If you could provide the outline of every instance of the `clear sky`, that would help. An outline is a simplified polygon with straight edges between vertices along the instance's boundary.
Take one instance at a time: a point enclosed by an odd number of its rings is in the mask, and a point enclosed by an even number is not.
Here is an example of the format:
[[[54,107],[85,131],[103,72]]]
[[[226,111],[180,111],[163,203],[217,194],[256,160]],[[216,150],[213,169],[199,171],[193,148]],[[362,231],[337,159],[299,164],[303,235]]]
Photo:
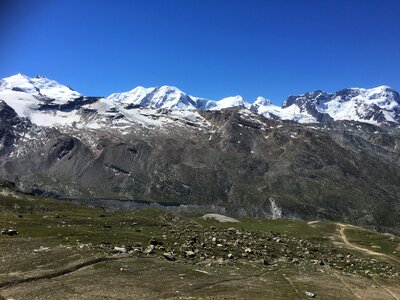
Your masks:
[[[138,1],[108,0],[0,0],[0,77],[6,77],[19,72],[31,76],[39,74],[66,84],[86,95],[105,96],[113,92],[127,91],[138,85],[146,86],[173,85],[192,95],[213,99],[240,94],[251,103],[259,94],[271,99],[278,105],[289,95],[320,89],[331,92],[347,87],[372,87],[380,85],[388,85],[400,91],[400,0],[333,0],[277,0],[273,1],[263,0],[146,0]]]

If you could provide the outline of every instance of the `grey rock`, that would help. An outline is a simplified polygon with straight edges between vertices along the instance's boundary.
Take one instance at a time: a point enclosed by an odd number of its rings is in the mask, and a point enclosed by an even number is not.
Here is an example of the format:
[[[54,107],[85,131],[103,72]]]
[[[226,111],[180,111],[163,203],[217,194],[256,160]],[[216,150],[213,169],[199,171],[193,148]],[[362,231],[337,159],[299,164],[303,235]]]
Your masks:
[[[6,229],[1,230],[1,234],[4,235],[12,236],[17,235],[18,235],[18,231],[16,229],[8,228]]]
[[[155,248],[155,247],[154,245],[150,245],[142,252],[145,254],[150,254],[154,252]]]
[[[175,261],[175,256],[170,252],[165,252],[164,254],[163,252],[163,257],[168,260],[171,261]]]

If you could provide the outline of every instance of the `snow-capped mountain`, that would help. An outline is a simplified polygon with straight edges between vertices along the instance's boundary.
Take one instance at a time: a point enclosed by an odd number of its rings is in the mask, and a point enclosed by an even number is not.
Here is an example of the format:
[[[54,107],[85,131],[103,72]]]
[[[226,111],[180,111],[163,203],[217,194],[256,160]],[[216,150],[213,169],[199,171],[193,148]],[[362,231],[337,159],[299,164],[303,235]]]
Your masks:
[[[153,108],[176,109],[196,109],[196,104],[194,100],[189,96],[177,88],[170,86],[164,86],[158,87],[146,88],[139,86],[130,91],[123,93],[115,93],[105,98],[112,102],[135,105],[142,107]]]
[[[69,87],[61,84],[56,81],[48,79],[43,76],[39,75],[35,77],[31,78],[25,75],[19,73],[13,76],[5,78],[0,81],[0,92],[10,91],[21,92],[33,95],[37,97],[43,101],[50,101],[53,103],[61,104],[71,100],[71,99],[78,98],[82,96],[81,94],[73,90]]]
[[[203,122],[198,110],[219,110],[232,107],[242,107],[250,110],[267,118],[289,120],[301,123],[321,123],[333,121],[349,120],[381,125],[400,126],[400,96],[396,91],[386,86],[371,89],[353,88],[345,89],[335,93],[328,93],[321,91],[312,92],[301,95],[288,97],[281,107],[272,104],[270,100],[260,96],[252,104],[238,95],[218,100],[211,100],[189,95],[177,88],[172,86],[150,87],[152,88],[137,87],[128,92],[114,93],[107,97],[87,97],[72,89],[67,86],[41,76],[31,77],[19,74],[0,80],[0,98],[13,108],[20,117],[26,117],[39,126],[72,125],[79,127],[100,128],[123,128],[127,129],[133,124],[139,124],[146,127],[155,127],[168,123],[173,124],[175,119],[185,122]]]
[[[0,100],[3,100],[15,110],[20,117],[26,117],[32,119],[36,119],[38,113],[43,105],[64,105],[69,102],[82,97],[82,95],[68,87],[57,82],[46,78],[42,76],[38,76],[31,78],[22,74],[18,74],[1,80],[0,81]]]
[[[297,96],[291,96],[286,99],[282,106],[282,112],[291,111],[300,114],[308,115],[310,118],[314,118],[314,122],[320,122],[324,120],[332,119],[337,121],[342,120],[350,120],[368,123],[377,125],[381,124],[392,125],[398,125],[400,122],[400,97],[399,93],[387,86],[381,86],[372,89],[354,88],[344,89],[335,93],[328,93],[321,91],[317,91]]]
[[[145,108],[151,108],[158,109],[158,108],[174,110],[194,110],[198,109],[209,110],[213,110],[239,106],[250,107],[250,104],[240,96],[227,97],[218,101],[195,97],[187,94],[175,87],[171,86],[166,86],[147,88],[139,86],[130,91],[122,93],[115,93],[105,98],[113,102],[127,104]]]

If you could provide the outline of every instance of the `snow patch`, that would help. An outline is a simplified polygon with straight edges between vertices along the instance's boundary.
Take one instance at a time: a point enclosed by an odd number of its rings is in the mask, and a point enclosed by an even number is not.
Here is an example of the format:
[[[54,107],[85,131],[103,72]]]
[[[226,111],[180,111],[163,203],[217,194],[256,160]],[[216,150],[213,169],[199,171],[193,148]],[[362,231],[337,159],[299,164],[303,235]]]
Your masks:
[[[202,217],[205,220],[210,219],[215,220],[221,223],[236,223],[241,221],[236,220],[236,219],[219,214],[211,213],[212,214],[207,214]]]

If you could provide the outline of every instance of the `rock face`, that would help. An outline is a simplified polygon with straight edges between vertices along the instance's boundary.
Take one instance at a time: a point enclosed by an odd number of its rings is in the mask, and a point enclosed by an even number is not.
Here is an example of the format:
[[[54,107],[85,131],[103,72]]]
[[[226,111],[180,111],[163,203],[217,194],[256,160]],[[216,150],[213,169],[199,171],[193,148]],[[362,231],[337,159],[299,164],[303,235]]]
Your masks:
[[[7,96],[6,102],[0,102],[0,179],[15,184],[16,188],[26,192],[64,198],[94,199],[127,199],[156,201],[172,207],[177,204],[220,208],[217,212],[233,216],[251,216],[273,218],[293,218],[338,220],[398,232],[400,219],[400,131],[396,126],[379,126],[351,121],[334,121],[322,112],[321,107],[330,110],[332,101],[343,104],[359,98],[359,91],[349,90],[332,95],[318,92],[288,99],[283,109],[297,107],[311,115],[314,108],[318,114],[312,117],[328,123],[304,124],[265,117],[242,106],[218,110],[177,110],[144,108],[123,100],[115,102],[102,98],[84,97],[72,91],[74,98],[67,99],[58,97],[55,102],[41,96],[41,86],[31,91],[29,83],[12,86],[22,88],[18,91],[8,89],[0,91],[0,97]],[[388,106],[398,102],[398,94],[386,88],[375,93],[364,91],[362,96],[381,103],[381,96],[387,93]],[[268,100],[260,98],[252,110],[256,111],[271,104]],[[241,98],[233,97],[228,103],[243,103]]]
[[[18,117],[18,116],[14,110],[4,102],[5,101],[0,100],[0,155],[8,155],[13,147],[14,144],[18,137],[29,128],[30,124],[29,120],[24,120]]]

